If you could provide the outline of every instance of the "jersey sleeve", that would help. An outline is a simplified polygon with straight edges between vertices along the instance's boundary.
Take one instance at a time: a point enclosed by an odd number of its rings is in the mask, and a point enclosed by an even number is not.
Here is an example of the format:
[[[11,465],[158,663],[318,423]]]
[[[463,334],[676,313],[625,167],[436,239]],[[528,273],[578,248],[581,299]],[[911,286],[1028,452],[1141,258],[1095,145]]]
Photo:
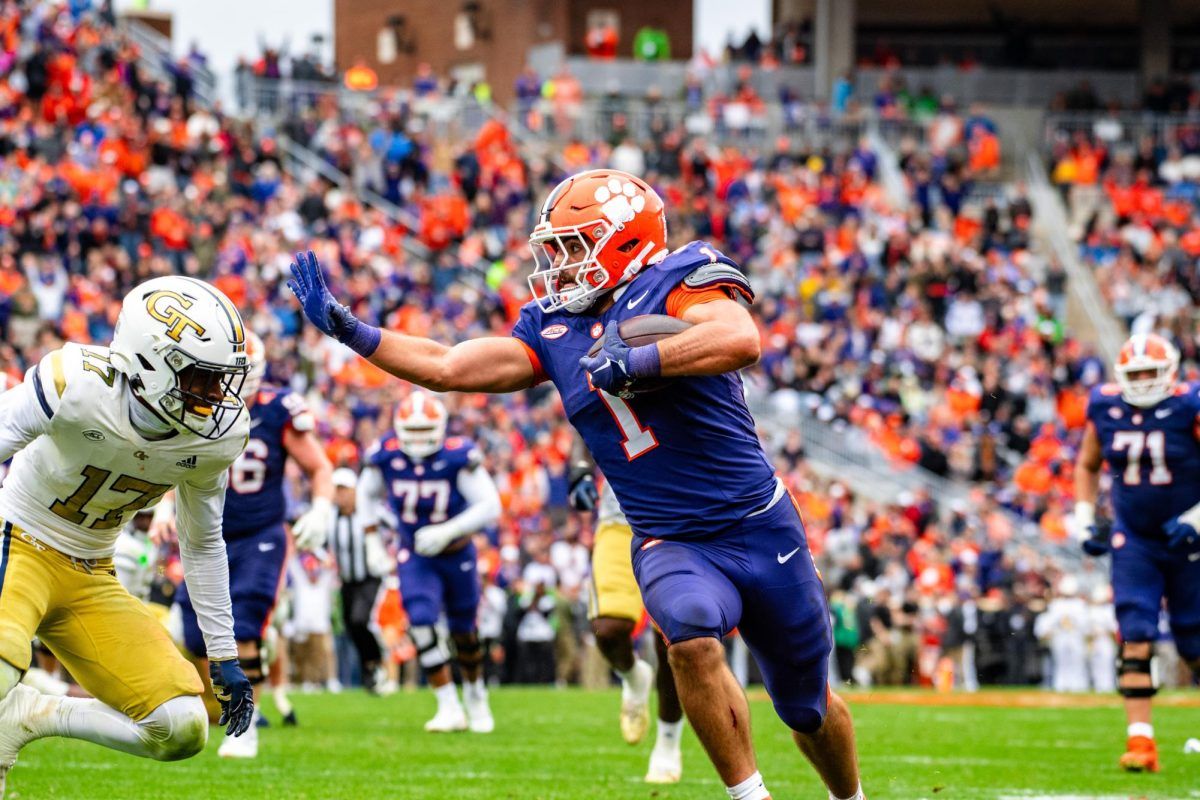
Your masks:
[[[50,404],[40,371],[41,363],[30,369],[22,383],[0,395],[0,462],[6,461],[43,433],[47,432],[57,407]]]
[[[222,470],[179,483],[177,488],[177,501],[180,555],[191,598],[210,659],[236,658],[237,650],[233,630],[233,619],[229,589],[228,561],[221,531],[228,471]]]
[[[305,433],[314,431],[316,427],[315,418],[309,409],[305,400],[302,395],[288,391],[280,395],[279,402],[286,415],[284,426],[300,433]]]
[[[535,383],[541,383],[548,379],[543,364],[539,321],[535,319],[535,306],[531,303],[523,307],[517,321],[512,330],[511,335],[523,345],[535,374]]]

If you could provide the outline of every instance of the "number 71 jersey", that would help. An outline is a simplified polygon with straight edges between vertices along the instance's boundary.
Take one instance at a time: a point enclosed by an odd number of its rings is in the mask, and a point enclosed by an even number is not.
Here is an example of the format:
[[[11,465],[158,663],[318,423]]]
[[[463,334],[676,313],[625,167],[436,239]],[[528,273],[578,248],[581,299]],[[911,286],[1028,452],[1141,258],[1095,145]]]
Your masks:
[[[1092,389],[1088,407],[1088,419],[1094,425],[1103,453],[1112,475],[1112,500],[1117,521],[1122,530],[1152,538],[1161,538],[1163,524],[1200,502],[1200,384],[1180,384],[1172,395],[1152,407],[1144,408],[1126,403],[1117,384],[1106,384]]]
[[[226,470],[246,443],[249,422],[244,412],[225,436],[213,441],[184,432],[156,442],[142,438],[130,423],[128,403],[133,401],[125,378],[111,366],[107,348],[69,344],[43,358],[26,376],[45,426],[44,432],[16,454],[0,492],[0,517],[18,526],[38,540],[62,552],[84,559],[111,557],[119,531],[140,510],[154,504],[171,488],[184,482],[200,486],[223,484]]]

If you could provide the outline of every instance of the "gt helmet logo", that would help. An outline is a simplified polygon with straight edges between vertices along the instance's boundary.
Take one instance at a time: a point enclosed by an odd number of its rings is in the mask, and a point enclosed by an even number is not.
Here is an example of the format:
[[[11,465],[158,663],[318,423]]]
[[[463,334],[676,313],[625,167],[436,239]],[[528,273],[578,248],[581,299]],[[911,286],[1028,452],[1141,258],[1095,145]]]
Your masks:
[[[184,332],[190,328],[200,340],[207,340],[205,327],[183,312],[192,307],[193,301],[179,293],[168,290],[160,290],[147,295],[146,306],[148,314],[153,318],[165,324],[167,336],[179,343]],[[171,304],[172,299],[177,305]]]

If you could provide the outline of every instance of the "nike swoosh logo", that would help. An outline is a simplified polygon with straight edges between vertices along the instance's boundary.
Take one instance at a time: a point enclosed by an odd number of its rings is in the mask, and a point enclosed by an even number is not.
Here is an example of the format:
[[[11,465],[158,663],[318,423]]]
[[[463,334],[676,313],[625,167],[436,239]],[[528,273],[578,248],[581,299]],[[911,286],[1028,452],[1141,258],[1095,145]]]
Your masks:
[[[594,374],[599,372],[610,367],[612,363],[610,359],[606,359],[606,361],[601,365],[592,370],[593,375]]]
[[[777,560],[780,565],[784,564],[794,556],[800,549],[799,545],[798,547],[791,551],[785,555],[781,554],[777,554]]]
[[[642,295],[635,299],[629,300],[627,304],[627,309],[633,309],[650,293],[648,288]]]
[[[1155,411],[1155,417],[1159,419],[1164,418],[1168,416],[1172,413],[1172,409],[1160,409]]]
[[[260,552],[268,552],[276,548],[274,543],[264,543],[259,543],[258,548]]]

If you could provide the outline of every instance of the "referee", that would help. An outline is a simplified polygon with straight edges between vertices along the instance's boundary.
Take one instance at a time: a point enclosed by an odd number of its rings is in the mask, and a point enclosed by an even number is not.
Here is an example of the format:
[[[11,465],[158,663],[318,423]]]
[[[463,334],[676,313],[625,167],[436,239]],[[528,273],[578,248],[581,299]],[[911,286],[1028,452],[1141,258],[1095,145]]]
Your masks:
[[[333,472],[334,496],[334,522],[330,542],[338,566],[343,617],[347,632],[359,657],[363,684],[368,691],[375,691],[382,680],[380,645],[371,624],[382,577],[394,569],[394,560],[389,556],[380,536],[378,522],[372,508],[358,509],[356,496],[357,476],[353,470],[340,468]]]

